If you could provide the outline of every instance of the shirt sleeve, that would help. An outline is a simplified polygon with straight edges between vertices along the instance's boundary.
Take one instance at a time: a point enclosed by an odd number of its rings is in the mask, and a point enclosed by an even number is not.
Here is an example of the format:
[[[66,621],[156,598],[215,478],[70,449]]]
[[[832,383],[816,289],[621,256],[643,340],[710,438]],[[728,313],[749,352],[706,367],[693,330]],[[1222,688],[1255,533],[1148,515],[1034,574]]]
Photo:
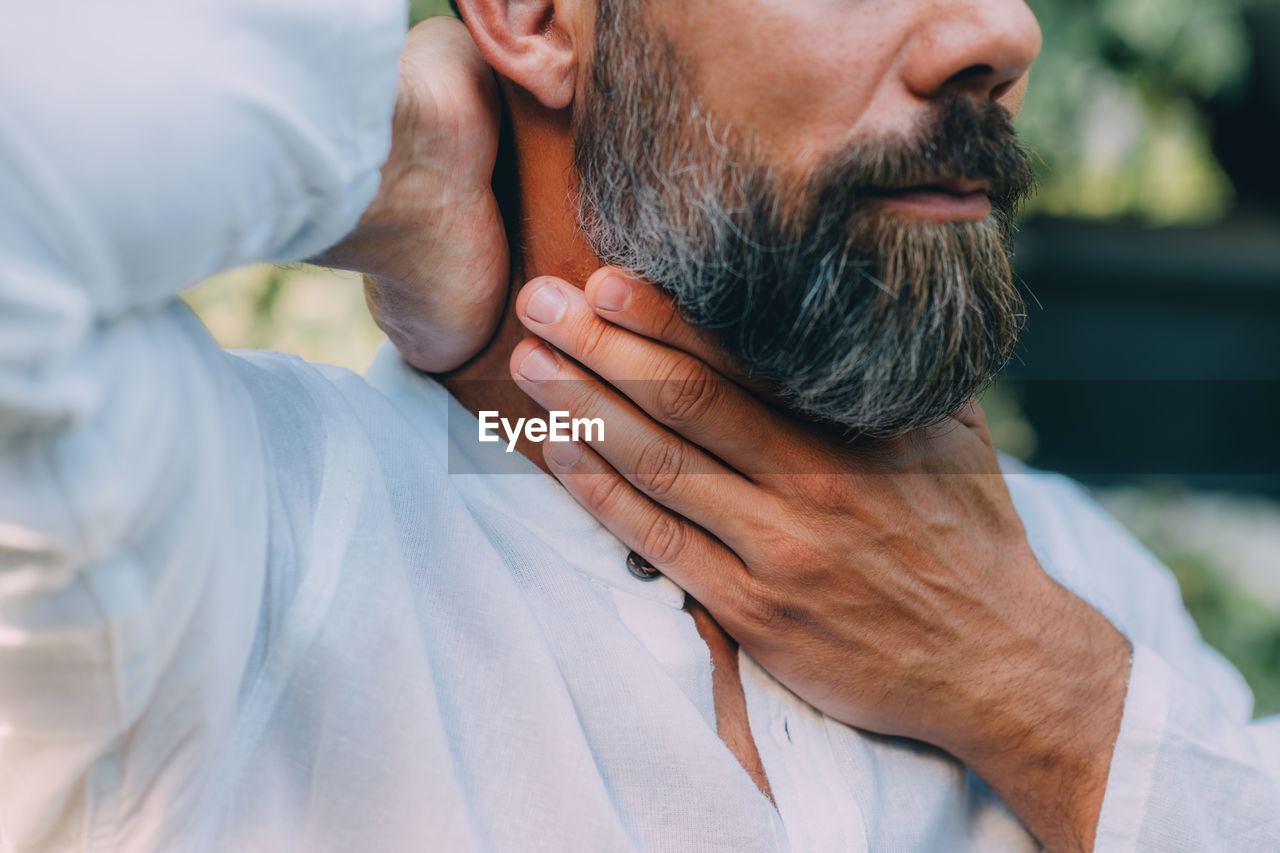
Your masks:
[[[1144,645],[1135,644],[1132,667],[1119,736],[1114,751],[1094,848],[1099,851],[1231,851],[1280,849],[1280,718],[1250,722],[1247,710],[1242,715],[1238,696],[1221,696],[1206,687],[1208,678],[1189,677]]]
[[[162,785],[173,794],[162,807],[177,816],[200,796],[196,767],[225,733],[256,622],[266,562],[267,477],[254,405],[236,369],[175,296],[183,286],[221,269],[253,261],[291,261],[314,254],[347,233],[374,194],[387,148],[406,13],[402,0],[129,0],[113,3],[21,4],[8,11],[0,31],[0,849],[116,848],[124,836],[164,850],[172,817],[156,820],[143,794]]]
[[[1095,850],[1105,853],[1280,850],[1280,719],[1253,721],[1253,695],[1239,672],[1219,653],[1203,641],[1181,598],[1173,573],[1073,484],[1065,488],[1060,501],[1081,553],[1066,562],[1082,568],[1095,582],[1064,572],[1064,580],[1091,600],[1131,641],[1134,651],[1126,697],[1095,839]]]
[[[1034,472],[1005,459],[1009,485],[1041,564],[1051,575],[1101,611],[1132,643],[1134,654],[1119,734],[1115,744],[1094,846],[1105,853],[1280,850],[1280,719],[1253,721],[1253,696],[1239,672],[1202,639],[1183,603],[1175,576],[1077,484],[1064,477]]]

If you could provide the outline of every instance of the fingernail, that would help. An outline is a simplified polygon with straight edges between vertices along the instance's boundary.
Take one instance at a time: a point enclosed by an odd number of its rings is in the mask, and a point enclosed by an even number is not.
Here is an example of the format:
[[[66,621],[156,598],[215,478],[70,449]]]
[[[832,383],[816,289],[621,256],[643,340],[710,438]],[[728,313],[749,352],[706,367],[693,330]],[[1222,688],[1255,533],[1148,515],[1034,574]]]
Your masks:
[[[544,283],[533,293],[526,304],[526,315],[535,322],[545,325],[550,325],[559,321],[564,315],[567,305],[565,297],[555,285],[548,283]]]
[[[582,453],[578,442],[568,442],[564,443],[553,443],[547,453],[548,458],[557,468],[571,468],[581,457]]]
[[[533,382],[541,382],[552,378],[555,374],[558,367],[555,357],[544,347],[539,345],[530,351],[521,361],[518,367],[518,371],[522,377]]]
[[[631,294],[630,284],[618,276],[608,276],[600,285],[596,292],[596,306],[604,310],[613,311],[621,311],[625,309],[629,302]]]

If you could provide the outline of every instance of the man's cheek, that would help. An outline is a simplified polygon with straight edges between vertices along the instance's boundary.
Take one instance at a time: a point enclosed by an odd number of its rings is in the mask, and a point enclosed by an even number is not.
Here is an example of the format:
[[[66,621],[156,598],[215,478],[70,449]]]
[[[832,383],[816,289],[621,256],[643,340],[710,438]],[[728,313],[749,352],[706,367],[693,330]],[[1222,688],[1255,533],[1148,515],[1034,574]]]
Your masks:
[[[728,11],[718,2],[685,3],[692,10],[680,12],[678,28],[657,22],[661,35],[692,72],[696,95],[726,124],[749,130],[776,162],[804,163],[847,144],[856,125],[859,129],[880,98],[878,91],[889,77],[894,55],[893,38],[881,36],[884,15],[872,22],[846,2],[838,4],[817,0],[779,3],[774,0],[747,0]],[[891,128],[900,133],[906,126],[900,121]]]

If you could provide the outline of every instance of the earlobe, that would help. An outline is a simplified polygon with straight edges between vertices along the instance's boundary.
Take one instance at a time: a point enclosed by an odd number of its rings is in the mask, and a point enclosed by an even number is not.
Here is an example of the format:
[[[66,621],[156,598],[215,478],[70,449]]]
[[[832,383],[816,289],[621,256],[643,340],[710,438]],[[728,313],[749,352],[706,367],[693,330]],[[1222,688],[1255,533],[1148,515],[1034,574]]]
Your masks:
[[[572,104],[575,90],[578,56],[573,17],[579,6],[570,0],[458,0],[458,6],[477,46],[488,63],[502,76],[525,89],[547,108],[557,110],[566,109]]]

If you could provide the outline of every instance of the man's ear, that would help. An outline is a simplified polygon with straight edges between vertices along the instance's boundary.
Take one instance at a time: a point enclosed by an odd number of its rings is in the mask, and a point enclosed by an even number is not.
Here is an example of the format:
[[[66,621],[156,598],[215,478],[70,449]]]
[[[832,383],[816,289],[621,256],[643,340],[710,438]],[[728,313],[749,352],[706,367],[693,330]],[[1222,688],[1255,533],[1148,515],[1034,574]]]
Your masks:
[[[525,89],[547,108],[559,111],[570,106],[574,97],[579,56],[575,38],[573,13],[583,11],[576,0],[458,0],[459,9],[482,55],[499,74]]]

